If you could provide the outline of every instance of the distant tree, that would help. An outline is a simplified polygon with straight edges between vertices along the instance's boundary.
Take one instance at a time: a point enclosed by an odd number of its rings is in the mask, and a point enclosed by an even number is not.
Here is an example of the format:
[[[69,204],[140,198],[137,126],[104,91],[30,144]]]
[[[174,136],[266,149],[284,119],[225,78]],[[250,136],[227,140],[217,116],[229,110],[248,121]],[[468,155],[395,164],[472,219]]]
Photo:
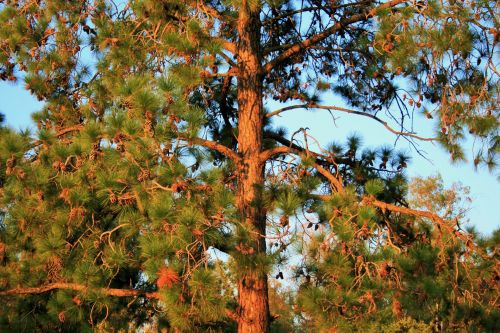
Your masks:
[[[128,1],[84,0],[0,0],[0,79],[25,82],[25,88],[45,104],[33,117],[39,131],[34,135],[2,128],[0,142],[1,208],[5,215],[0,235],[0,295],[5,301],[0,311],[0,328],[12,331],[73,331],[130,329],[152,321],[174,331],[218,331],[259,332],[289,328],[300,318],[321,330],[342,330],[350,317],[358,322],[377,313],[397,325],[420,325],[424,317],[400,317],[450,292],[447,286],[435,292],[427,291],[439,263],[447,273],[463,258],[488,255],[456,222],[409,206],[404,172],[410,158],[387,147],[363,151],[359,137],[348,137],[345,144],[320,148],[309,129],[301,128],[290,135],[272,124],[272,118],[297,109],[322,109],[370,118],[412,144],[419,140],[439,141],[456,161],[464,158],[462,143],[468,131],[478,142],[473,162],[494,168],[498,151],[498,72],[495,54],[499,39],[498,4],[493,1],[280,1],[235,0],[223,1],[132,0]],[[269,277],[285,279],[284,268],[301,261],[296,274],[316,288],[302,287],[295,300],[280,300],[271,310],[278,312],[288,303],[294,310],[293,323],[282,321],[269,309]],[[413,130],[414,114],[421,112],[438,128],[437,138],[425,138]],[[351,108],[322,104],[328,92],[344,98]],[[450,280],[456,298],[476,294]],[[398,282],[403,277],[426,276],[425,284]],[[482,330],[491,328],[471,314],[463,314]],[[391,300],[394,311],[379,314],[380,304]],[[293,255],[292,245],[301,246],[300,259]],[[413,294],[424,298],[404,299]]]

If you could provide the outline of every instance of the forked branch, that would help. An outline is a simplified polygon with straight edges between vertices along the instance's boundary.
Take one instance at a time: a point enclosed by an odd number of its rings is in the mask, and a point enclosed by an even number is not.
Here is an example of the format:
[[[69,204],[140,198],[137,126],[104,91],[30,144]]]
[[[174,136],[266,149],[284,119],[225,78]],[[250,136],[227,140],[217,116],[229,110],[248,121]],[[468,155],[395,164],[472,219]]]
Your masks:
[[[326,157],[320,154],[311,151],[307,151],[304,149],[294,145],[292,146],[281,146],[273,148],[266,150],[261,153],[260,158],[261,162],[263,163],[274,156],[282,154],[292,154],[297,155],[301,157],[305,157],[307,153],[310,157],[316,158],[316,162],[312,164],[315,169],[329,181],[333,185],[337,192],[344,193],[344,189],[341,181],[334,175],[318,163],[318,159],[325,159]]]

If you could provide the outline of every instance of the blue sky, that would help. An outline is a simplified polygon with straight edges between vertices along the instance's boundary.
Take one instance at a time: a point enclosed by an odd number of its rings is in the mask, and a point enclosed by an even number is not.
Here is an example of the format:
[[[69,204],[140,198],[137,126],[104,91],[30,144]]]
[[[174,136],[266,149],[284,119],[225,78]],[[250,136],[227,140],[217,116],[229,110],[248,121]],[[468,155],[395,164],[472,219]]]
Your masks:
[[[473,200],[469,214],[470,221],[481,233],[489,233],[500,226],[500,185],[495,176],[484,169],[474,170],[470,162],[456,165],[451,163],[448,155],[438,146],[429,142],[421,142],[419,148],[425,151],[430,162],[418,155],[412,147],[404,140],[398,140],[397,148],[409,152],[413,158],[408,170],[409,177],[419,176],[424,177],[440,173],[446,185],[450,185],[454,182],[460,182],[471,189],[471,196]],[[323,146],[333,141],[344,143],[347,135],[357,133],[363,137],[364,147],[375,147],[385,144],[395,144],[395,136],[386,130],[382,125],[364,117],[339,113],[334,113],[335,122],[326,110],[309,111],[293,110],[282,114],[273,120],[274,124],[287,127],[290,134],[302,127],[308,127],[310,132]],[[5,114],[7,124],[16,129],[29,127],[35,129],[30,114],[40,109],[42,104],[38,102],[19,84],[15,85],[10,83],[0,82],[0,112]],[[431,136],[433,125],[425,119],[417,118],[415,128],[423,130],[419,134]],[[335,101],[335,105],[342,106],[339,101]],[[272,110],[274,105],[267,106]],[[331,98],[328,102],[333,103]]]

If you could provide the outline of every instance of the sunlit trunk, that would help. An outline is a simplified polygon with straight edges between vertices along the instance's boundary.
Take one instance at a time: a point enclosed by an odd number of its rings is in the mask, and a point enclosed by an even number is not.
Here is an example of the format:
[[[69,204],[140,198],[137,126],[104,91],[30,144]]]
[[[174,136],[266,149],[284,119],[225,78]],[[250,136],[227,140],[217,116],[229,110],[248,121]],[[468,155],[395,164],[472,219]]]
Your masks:
[[[238,50],[239,73],[238,82],[238,148],[242,158],[242,163],[239,168],[238,206],[244,222],[254,230],[254,237],[249,245],[253,248],[254,255],[266,252],[266,243],[264,238],[266,226],[266,214],[262,202],[262,189],[264,182],[264,165],[259,160],[259,155],[262,149],[263,113],[263,102],[260,49],[260,30],[259,9],[252,10],[247,3],[243,1],[237,27],[239,35]],[[256,271],[248,272],[238,281],[239,308],[238,332],[269,332],[269,313],[267,275]]]

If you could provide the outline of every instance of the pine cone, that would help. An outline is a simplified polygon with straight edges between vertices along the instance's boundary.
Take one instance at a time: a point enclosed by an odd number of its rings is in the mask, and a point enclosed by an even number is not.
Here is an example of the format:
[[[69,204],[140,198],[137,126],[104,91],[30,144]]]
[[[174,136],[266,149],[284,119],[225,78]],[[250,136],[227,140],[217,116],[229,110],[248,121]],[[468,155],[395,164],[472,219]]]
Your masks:
[[[92,150],[89,156],[89,160],[93,161],[96,160],[99,155],[101,155],[102,150],[101,150],[100,146],[100,142],[93,143]]]
[[[81,157],[78,157],[76,160],[76,165],[75,163],[76,168],[80,168],[83,165],[84,161]]]
[[[152,120],[147,119],[144,124],[143,129],[146,136],[152,136],[153,134],[153,124]]]
[[[117,151],[123,153],[125,150],[125,146],[123,142],[118,142],[120,143],[117,143],[116,147]]]
[[[7,160],[6,163],[7,168],[13,168],[15,166],[16,162],[15,157],[13,156]]]
[[[289,223],[289,216],[287,215],[282,215],[280,218],[280,223],[281,227],[286,227]]]
[[[68,188],[64,188],[61,192],[59,196],[59,198],[63,200],[67,203],[69,203],[69,198],[70,192]]]
[[[110,190],[109,191],[109,197],[110,203],[115,204],[118,200],[116,194]]]
[[[150,179],[151,178],[151,174],[149,170],[145,169],[141,169],[141,170],[138,176],[137,175],[137,180],[140,182],[142,182]]]
[[[96,160],[97,156],[97,153],[95,151],[91,151],[90,155],[89,156],[89,160],[92,161]]]

